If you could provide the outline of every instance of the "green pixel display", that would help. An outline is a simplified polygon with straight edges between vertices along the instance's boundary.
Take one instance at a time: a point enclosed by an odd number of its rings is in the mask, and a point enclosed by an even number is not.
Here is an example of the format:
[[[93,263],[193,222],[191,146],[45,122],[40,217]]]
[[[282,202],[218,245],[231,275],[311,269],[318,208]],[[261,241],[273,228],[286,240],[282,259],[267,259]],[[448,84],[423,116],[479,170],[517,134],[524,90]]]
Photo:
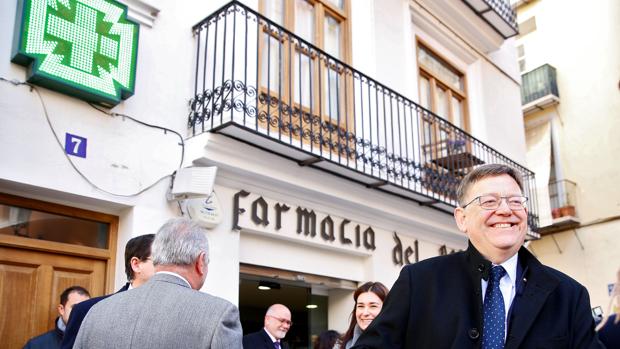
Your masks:
[[[139,25],[126,18],[127,7],[113,0],[20,0],[18,7],[12,61],[30,68],[27,75],[29,82],[75,96],[84,100],[110,106],[115,105],[134,94]]]

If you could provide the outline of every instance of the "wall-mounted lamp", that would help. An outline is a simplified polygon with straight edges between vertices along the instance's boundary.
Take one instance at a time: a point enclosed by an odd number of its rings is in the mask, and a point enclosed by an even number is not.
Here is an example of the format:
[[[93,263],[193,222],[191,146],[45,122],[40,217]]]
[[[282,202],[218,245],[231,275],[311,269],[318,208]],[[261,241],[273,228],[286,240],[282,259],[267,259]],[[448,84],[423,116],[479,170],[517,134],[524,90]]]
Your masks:
[[[265,281],[261,280],[262,281],[259,281],[258,289],[261,290],[267,290],[276,289],[280,289],[281,287],[279,283],[269,281]]]
[[[214,183],[217,171],[217,166],[212,166],[210,167],[193,167],[179,168],[174,175],[170,188],[167,194],[168,200],[183,200],[191,198],[207,198],[213,191]]]
[[[314,304],[310,304],[306,305],[306,308],[309,309],[314,309],[318,308],[318,305]]]

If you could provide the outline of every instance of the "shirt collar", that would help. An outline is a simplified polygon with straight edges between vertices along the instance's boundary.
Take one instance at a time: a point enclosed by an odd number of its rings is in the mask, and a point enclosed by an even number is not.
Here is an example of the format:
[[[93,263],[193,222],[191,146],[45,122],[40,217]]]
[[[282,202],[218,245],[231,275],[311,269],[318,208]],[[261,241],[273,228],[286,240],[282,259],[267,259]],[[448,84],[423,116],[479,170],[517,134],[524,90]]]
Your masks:
[[[504,262],[500,264],[506,271],[507,274],[510,279],[510,281],[514,284],[516,280],[517,269],[518,257],[518,253],[515,253],[513,256]]]
[[[56,321],[56,326],[59,331],[63,333],[64,333],[66,329],[66,325],[63,320],[62,317],[59,316]]]
[[[180,275],[176,273],[168,271],[159,271],[155,273],[158,274],[166,274],[175,276],[179,278],[185,282],[188,286],[190,288],[192,288],[191,285],[187,279]]]

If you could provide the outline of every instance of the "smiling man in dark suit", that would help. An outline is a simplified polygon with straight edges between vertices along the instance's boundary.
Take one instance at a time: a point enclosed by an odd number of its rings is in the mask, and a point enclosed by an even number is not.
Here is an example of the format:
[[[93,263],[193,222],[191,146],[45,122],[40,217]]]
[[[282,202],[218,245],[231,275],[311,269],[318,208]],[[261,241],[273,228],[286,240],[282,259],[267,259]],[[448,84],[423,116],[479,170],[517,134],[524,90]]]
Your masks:
[[[288,349],[288,344],[281,341],[286,335],[292,324],[291,319],[291,312],[287,307],[281,304],[274,304],[268,308],[264,318],[264,328],[261,330],[247,335],[243,337],[243,347],[246,349]]]
[[[541,264],[523,245],[527,228],[528,217],[527,198],[523,196],[523,186],[520,174],[508,166],[491,164],[477,167],[464,178],[457,191],[458,206],[454,212],[457,227],[469,237],[469,246],[466,251],[428,259],[405,267],[390,292],[379,315],[361,336],[354,349],[378,348],[384,349],[407,348],[576,348],[603,348],[595,334],[588,293],[584,287],[563,273]]]

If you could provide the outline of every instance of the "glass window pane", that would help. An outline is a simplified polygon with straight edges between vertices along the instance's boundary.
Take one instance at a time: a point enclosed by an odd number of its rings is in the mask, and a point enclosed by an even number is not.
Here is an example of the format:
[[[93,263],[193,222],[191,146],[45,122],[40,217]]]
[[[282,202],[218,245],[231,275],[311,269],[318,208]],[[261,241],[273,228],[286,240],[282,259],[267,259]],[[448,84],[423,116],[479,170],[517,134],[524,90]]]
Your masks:
[[[84,219],[76,218],[0,204],[0,234],[17,236],[35,239],[51,241],[98,248],[108,248],[109,224]]]
[[[453,113],[451,122],[456,126],[462,129],[463,129],[465,124],[464,121],[464,117],[462,105],[462,101],[461,101],[457,98],[453,96],[452,99],[452,107]]]
[[[282,26],[284,26],[284,0],[270,0],[264,1],[265,7],[265,11],[264,15],[273,21]]]
[[[327,53],[338,59],[342,59],[340,50],[341,34],[341,29],[340,24],[338,20],[326,14],[324,25],[324,48]]]
[[[323,107],[323,111],[324,115],[328,115],[333,122],[337,122],[339,119],[339,110],[338,108],[339,104],[338,97],[339,93],[339,89],[338,82],[340,78],[339,74],[333,69],[325,69],[324,71],[323,78],[324,90],[322,103]],[[327,81],[329,83],[324,83]],[[340,119],[342,122],[342,117]]]
[[[314,9],[313,5],[304,0],[295,0],[295,28],[294,30],[295,34],[307,41],[314,44]]]
[[[309,107],[310,105],[311,92],[310,90],[311,86],[310,79],[312,75],[312,61],[309,56],[298,51],[297,51],[293,61],[294,69],[294,101],[299,104],[300,103],[304,106]]]
[[[431,108],[431,100],[430,85],[430,81],[426,78],[422,76],[420,76],[420,104],[425,108],[430,110]]]
[[[279,90],[279,70],[280,66],[279,53],[279,47],[282,43],[270,35],[263,32],[262,36],[261,59],[261,69],[260,74],[261,86],[277,93]]]
[[[450,87],[462,92],[464,91],[464,78],[453,68],[441,59],[423,47],[421,45],[418,50],[418,60],[425,68],[429,70],[437,77],[449,85]]]
[[[327,0],[327,3],[331,4],[340,9],[343,9],[343,6],[344,0]]]
[[[448,114],[449,108],[448,103],[449,103],[447,94],[446,90],[443,89],[439,87],[437,89],[437,103],[435,113],[445,119],[448,119]]]

